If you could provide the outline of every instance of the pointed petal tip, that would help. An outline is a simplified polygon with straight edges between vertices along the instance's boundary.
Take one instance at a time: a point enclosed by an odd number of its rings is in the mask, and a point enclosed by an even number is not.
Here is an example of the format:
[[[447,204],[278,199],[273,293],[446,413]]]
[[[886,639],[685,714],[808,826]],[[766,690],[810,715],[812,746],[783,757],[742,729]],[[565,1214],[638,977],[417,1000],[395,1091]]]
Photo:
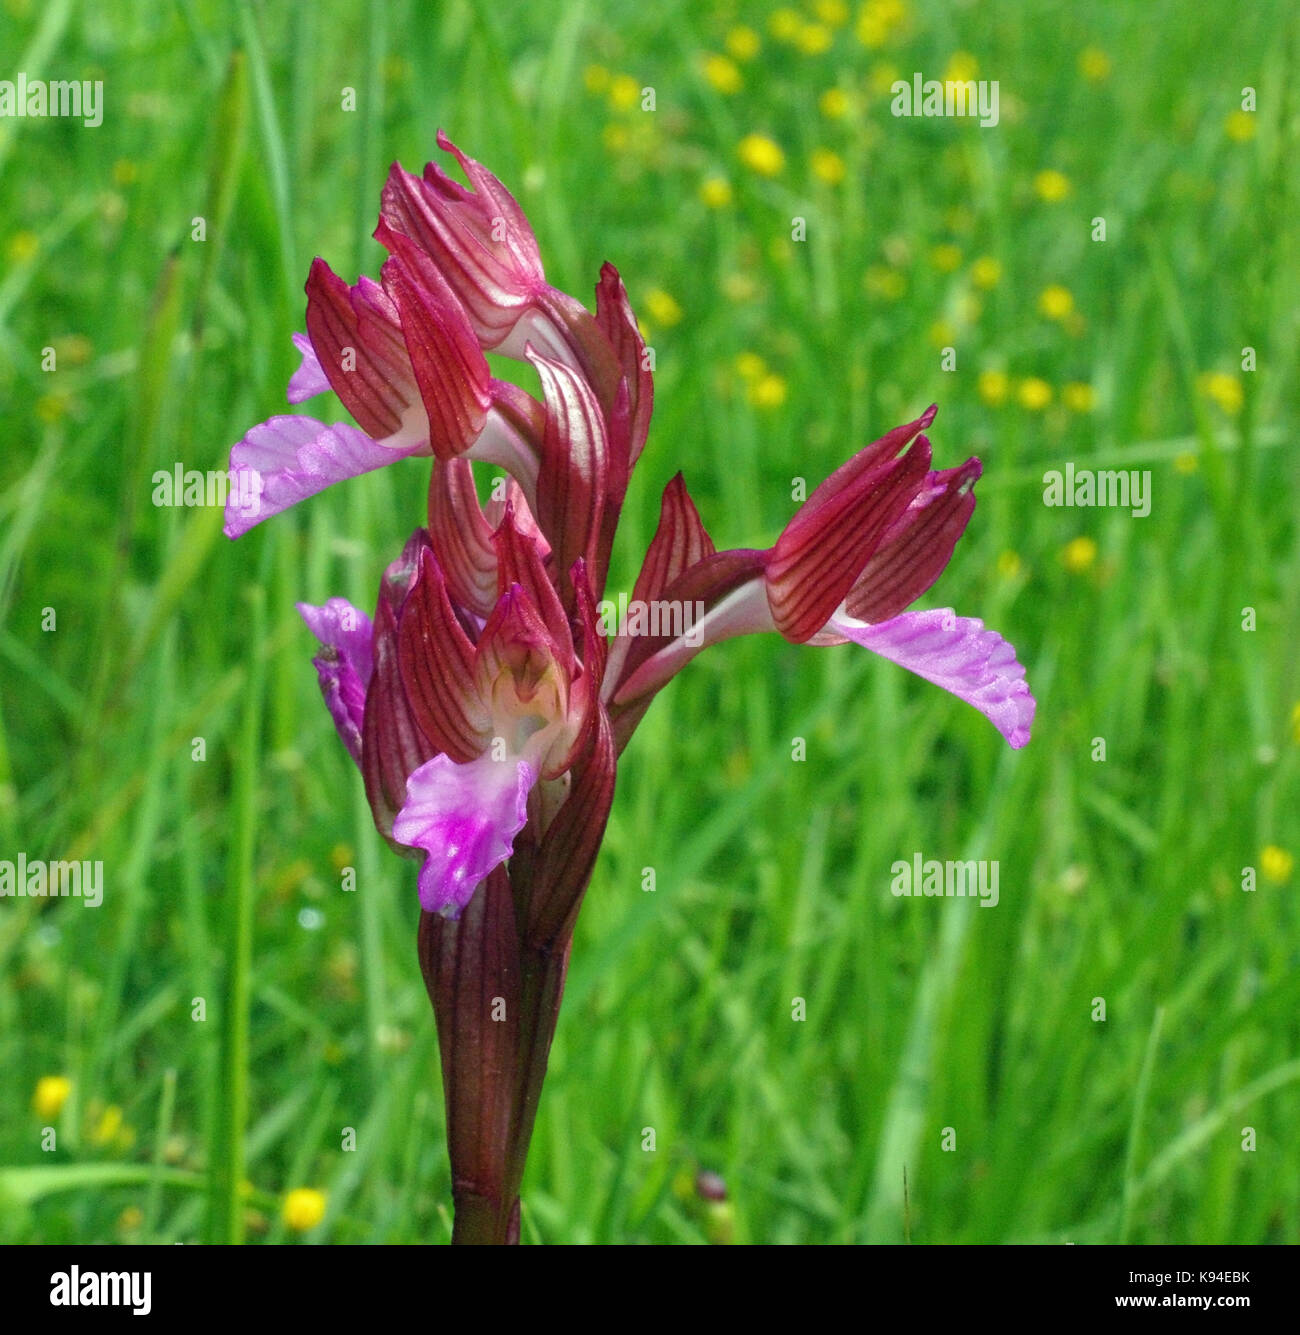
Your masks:
[[[327,261],[321,256],[317,255],[312,259],[304,286],[304,291],[310,296],[313,290],[313,286],[328,281],[336,276]]]

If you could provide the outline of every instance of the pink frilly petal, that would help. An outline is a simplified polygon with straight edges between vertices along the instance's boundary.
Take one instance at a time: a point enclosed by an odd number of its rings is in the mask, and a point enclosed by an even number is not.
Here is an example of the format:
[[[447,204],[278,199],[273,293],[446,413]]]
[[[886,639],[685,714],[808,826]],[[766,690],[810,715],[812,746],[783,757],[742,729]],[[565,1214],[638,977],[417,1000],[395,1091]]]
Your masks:
[[[301,364],[291,377],[287,387],[286,398],[292,404],[297,404],[329,390],[330,384],[308,336],[304,333],[293,333],[292,340],[302,357]]]
[[[304,416],[280,415],[254,427],[231,449],[230,466],[231,479],[225,515],[224,534],[233,539],[241,536],[263,520],[340,481],[377,469],[409,455],[429,451],[424,442],[402,449],[380,446],[359,429],[347,424],[328,425]]]
[[[441,753],[422,765],[407,778],[406,800],[393,822],[393,837],[402,845],[425,850],[426,856],[419,875],[419,897],[424,910],[457,919],[481,881],[512,854],[513,839],[527,821],[527,799],[539,773],[529,762],[514,758],[498,761],[489,752],[474,760],[460,765]]]
[[[360,765],[363,723],[367,690],[373,672],[372,623],[368,616],[341,597],[333,597],[319,607],[300,602],[296,607],[312,633],[322,645],[322,652],[314,658],[322,693],[340,737],[355,761]]]
[[[905,613],[871,626],[844,616],[833,617],[827,628],[928,680],[975,707],[992,722],[1014,750],[1028,744],[1036,702],[1025,679],[1025,668],[1018,662],[1014,647],[976,618],[958,617],[951,608]]]

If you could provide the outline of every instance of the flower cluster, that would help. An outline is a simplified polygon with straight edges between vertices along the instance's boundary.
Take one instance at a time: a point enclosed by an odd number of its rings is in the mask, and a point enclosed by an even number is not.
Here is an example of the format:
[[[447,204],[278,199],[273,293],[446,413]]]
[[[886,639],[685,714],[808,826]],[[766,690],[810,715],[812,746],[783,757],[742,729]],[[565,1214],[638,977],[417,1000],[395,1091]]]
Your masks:
[[[314,663],[339,735],[360,767],[378,828],[398,850],[424,859],[418,886],[424,910],[456,919],[488,876],[508,862],[527,935],[563,941],[591,871],[612,798],[617,758],[653,697],[701,648],[738,634],[774,630],[793,643],[863,645],[978,707],[1016,748],[1026,743],[1035,705],[1011,646],[979,621],[945,610],[905,611],[940,575],[972,513],[979,460],[932,471],[928,430],[935,408],[863,448],[815,489],[770,548],[716,551],[679,473],[664,489],[661,516],[631,596],[640,604],[702,608],[702,620],[686,635],[656,621],[650,634],[605,634],[597,614],[628,481],[647,439],[653,396],[649,357],[617,271],[606,263],[596,287],[595,314],[546,282],[535,238],[518,204],[494,176],[439,134],[439,145],[461,164],[469,189],[432,163],[419,178],[394,165],[384,188],[376,237],[388,252],[379,279],[348,284],[317,258],[307,281],[306,333],[293,336],[303,360],[287,389],[292,404],[332,390],[357,426],[281,415],[255,427],[231,450],[232,495],[257,495],[255,508],[228,507],[229,537],[334,483],[414,455],[433,456],[426,522],[383,576],[374,620],[341,599],[299,609],[322,647]],[[491,374],[486,352],[530,362],[540,381],[542,401]],[[474,461],[501,467],[509,481],[485,507],[475,486]]]

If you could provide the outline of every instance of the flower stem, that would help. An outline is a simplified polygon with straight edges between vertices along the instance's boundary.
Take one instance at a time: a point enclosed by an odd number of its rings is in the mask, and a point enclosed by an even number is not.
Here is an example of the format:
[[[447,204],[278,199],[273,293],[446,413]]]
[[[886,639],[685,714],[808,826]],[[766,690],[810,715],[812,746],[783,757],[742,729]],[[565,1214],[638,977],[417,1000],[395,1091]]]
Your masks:
[[[459,921],[425,913],[420,916],[419,961],[437,1021],[447,1115],[448,1149],[452,1172],[454,1207],[453,1244],[506,1244],[519,1242],[520,1220],[519,1192],[563,990],[569,942],[546,950],[521,944],[510,883],[504,869],[498,869],[481,885]]]

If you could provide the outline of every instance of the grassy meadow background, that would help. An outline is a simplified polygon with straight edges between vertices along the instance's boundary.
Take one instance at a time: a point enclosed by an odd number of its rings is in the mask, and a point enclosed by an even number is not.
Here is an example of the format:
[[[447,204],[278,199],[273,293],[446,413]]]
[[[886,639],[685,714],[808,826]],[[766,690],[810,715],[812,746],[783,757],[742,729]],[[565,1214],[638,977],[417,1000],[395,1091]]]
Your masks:
[[[381,249],[369,238],[389,162],[420,170],[441,126],[513,189],[534,223],[551,281],[589,301],[601,261],[618,264],[657,355],[656,415],[625,513],[610,589],[630,588],[669,477],[681,468],[719,547],[769,545],[792,510],[792,479],[813,485],[855,449],[936,400],[935,465],[983,458],[978,508],[949,570],[922,603],[981,617],[1015,644],[1040,703],[1032,743],[1017,754],[970,708],[868,653],[750,638],[710,650],[658,699],[625,756],[607,838],[582,917],[525,1186],[524,1239],[534,1241],[1300,1241],[1300,660],[1300,496],[1294,450],[1299,306],[1297,13],[1279,0],[1254,5],[837,3],[280,3],[2,0],[0,77],[103,79],[104,123],[0,120],[0,858],[103,860],[104,902],[0,900],[0,1241],[446,1241],[450,1198],[433,1022],[415,961],[415,868],[385,850],[319,695],[295,601],[344,594],[369,608],[383,567],[422,518],[427,464],[417,460],[332,490],[230,544],[216,509],[155,509],[154,470],[223,468],[230,444],[284,404],[311,257],[377,276]],[[889,83],[914,74],[999,80],[1001,123],[891,117]],[[889,867],[914,855],[999,860],[1000,904],[893,898]],[[1041,475],[1066,465],[1150,469],[1152,512],[1046,508]],[[723,1175],[727,1202],[700,1199],[697,1171]]]

